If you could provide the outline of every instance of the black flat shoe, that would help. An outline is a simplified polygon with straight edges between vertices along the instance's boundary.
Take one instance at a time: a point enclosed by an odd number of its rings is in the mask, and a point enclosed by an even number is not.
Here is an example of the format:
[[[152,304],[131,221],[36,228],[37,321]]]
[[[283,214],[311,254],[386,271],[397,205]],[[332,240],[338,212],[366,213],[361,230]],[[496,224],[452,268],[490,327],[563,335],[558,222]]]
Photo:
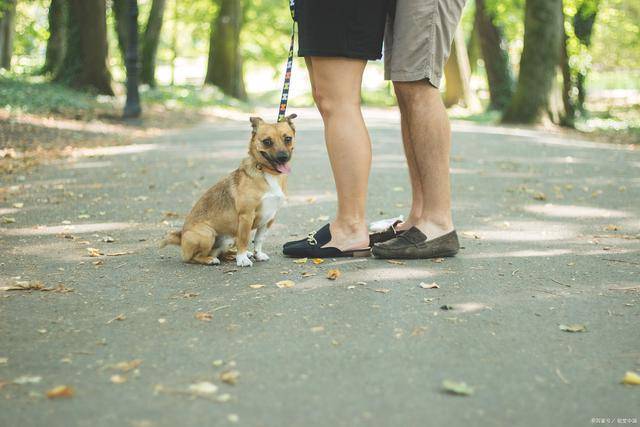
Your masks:
[[[311,233],[307,238],[296,241],[288,242],[283,246],[283,254],[290,257],[297,258],[326,258],[349,257],[366,257],[371,256],[371,248],[343,251],[333,247],[321,247],[331,241],[330,225],[328,223],[315,233]]]
[[[370,247],[373,247],[377,243],[382,243],[390,240],[405,232],[403,231],[396,230],[396,227],[403,221],[397,220],[386,229],[382,231],[372,233],[369,235],[370,239]]]

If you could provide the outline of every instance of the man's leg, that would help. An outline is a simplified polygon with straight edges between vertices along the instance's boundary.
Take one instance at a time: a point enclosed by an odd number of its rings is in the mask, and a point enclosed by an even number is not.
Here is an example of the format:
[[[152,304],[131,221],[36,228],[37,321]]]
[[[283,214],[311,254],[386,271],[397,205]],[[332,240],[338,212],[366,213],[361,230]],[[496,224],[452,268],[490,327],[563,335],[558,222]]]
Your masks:
[[[401,128],[403,145],[404,151],[408,166],[412,192],[412,204],[409,214],[405,220],[395,228],[396,230],[403,231],[409,229],[418,223],[422,215],[423,209],[423,193],[421,176],[419,171],[412,139],[410,134],[409,127],[406,115],[402,113],[402,108],[400,108],[401,112]]]
[[[325,247],[335,247],[341,250],[363,249],[369,247],[369,239],[365,213],[368,182],[371,165],[371,142],[361,113],[360,100],[362,76],[367,61],[347,58],[313,57],[307,59],[307,63],[311,65],[310,70],[314,99],[323,119],[325,131],[325,139],[335,181],[338,200],[337,216],[330,226],[332,240]]]
[[[393,82],[402,117],[403,137],[408,162],[411,173],[413,161],[412,186],[414,193],[414,202],[409,220],[431,240],[448,233],[454,230],[451,213],[451,197],[449,164],[450,160],[451,138],[450,123],[439,91],[425,80],[414,82]],[[422,210],[417,219],[412,218],[414,208],[420,206]],[[419,205],[415,202],[417,193]]]

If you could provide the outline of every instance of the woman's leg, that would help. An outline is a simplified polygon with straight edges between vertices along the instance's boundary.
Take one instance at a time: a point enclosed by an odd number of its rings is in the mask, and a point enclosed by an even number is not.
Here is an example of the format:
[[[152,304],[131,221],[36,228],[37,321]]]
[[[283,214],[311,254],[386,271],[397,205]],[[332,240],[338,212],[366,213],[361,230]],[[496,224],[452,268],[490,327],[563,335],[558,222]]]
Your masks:
[[[332,168],[337,191],[338,203],[337,215],[330,228],[332,239],[325,247],[335,247],[341,250],[361,249],[370,246],[365,211],[369,175],[371,166],[371,142],[361,112],[360,103],[362,76],[367,61],[357,59],[325,57],[307,57],[313,90],[313,96],[324,123],[326,144]]]

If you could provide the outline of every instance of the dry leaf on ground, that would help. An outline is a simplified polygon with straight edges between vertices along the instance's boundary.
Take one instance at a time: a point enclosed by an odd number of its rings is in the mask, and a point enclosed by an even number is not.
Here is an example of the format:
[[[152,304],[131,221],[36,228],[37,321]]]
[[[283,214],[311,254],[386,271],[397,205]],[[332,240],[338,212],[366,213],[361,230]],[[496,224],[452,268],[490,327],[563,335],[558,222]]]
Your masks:
[[[318,325],[310,328],[311,332],[317,333],[318,332],[323,332],[325,330],[324,326],[320,325]]]
[[[115,374],[110,377],[110,381],[115,384],[121,384],[126,382],[127,381],[127,377],[119,374]]]
[[[248,286],[251,288],[254,289],[259,289],[265,287],[265,285],[261,284],[253,284]]]
[[[122,321],[126,319],[126,315],[123,313],[120,314],[106,322],[108,324],[109,324],[115,321]]]
[[[202,396],[210,396],[216,393],[218,389],[216,385],[210,382],[198,382],[200,383],[191,384],[188,389],[191,392],[195,395]]]
[[[305,264],[308,260],[308,258],[301,258],[299,259],[295,259],[293,262],[297,264]]]
[[[629,371],[627,372],[626,372],[623,378],[622,383],[628,385],[640,385],[640,375],[634,372],[630,371]]]
[[[571,324],[567,325],[561,324],[563,325],[559,325],[559,329],[566,332],[573,332],[571,333],[580,332],[586,332],[586,326],[581,324]]]
[[[418,286],[423,289],[438,289],[441,287],[435,282],[429,283],[421,282]]]
[[[316,265],[322,264],[325,260],[321,258],[315,258],[311,260],[313,261],[312,262]]]
[[[227,370],[229,371],[225,371],[221,372],[219,376],[221,381],[231,385],[235,385],[237,382],[240,375],[239,371],[235,370]]]
[[[295,286],[295,282],[291,280],[284,280],[277,282],[276,285],[279,288],[291,288]]]
[[[90,247],[91,248],[87,248],[88,256],[91,257],[99,257],[105,254],[99,249]]]
[[[204,321],[211,321],[212,319],[212,314],[207,312],[198,312],[194,315],[197,320]]]
[[[466,396],[472,395],[474,393],[474,389],[466,384],[465,382],[460,382],[449,380],[444,380],[442,384],[443,389],[448,393],[457,395]]]
[[[386,293],[390,292],[390,289],[384,288],[377,288],[379,289],[375,289],[374,291],[380,293],[386,294]]]
[[[49,398],[68,398],[74,396],[74,391],[71,387],[64,385],[60,385],[51,389],[46,392],[46,396]]]
[[[390,259],[386,261],[387,263],[397,265],[404,265],[407,263],[403,261],[400,261],[396,260]]]
[[[341,274],[340,270],[336,269],[332,269],[328,271],[326,277],[330,280],[337,280],[341,275]]]
[[[139,367],[142,363],[142,359],[133,359],[135,360],[127,361],[123,361],[111,366],[111,369],[119,370],[122,372],[128,372]]]

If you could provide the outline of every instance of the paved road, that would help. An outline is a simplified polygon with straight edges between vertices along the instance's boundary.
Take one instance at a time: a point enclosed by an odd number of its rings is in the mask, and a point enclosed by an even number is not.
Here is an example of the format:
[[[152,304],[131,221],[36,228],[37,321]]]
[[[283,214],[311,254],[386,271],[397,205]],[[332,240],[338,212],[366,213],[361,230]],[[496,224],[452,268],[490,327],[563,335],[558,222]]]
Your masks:
[[[453,186],[455,194],[455,218],[464,248],[456,259],[395,264],[377,260],[326,261],[322,264],[296,264],[278,254],[282,242],[320,227],[333,212],[335,198],[318,119],[303,111],[288,203],[266,246],[272,260],[237,272],[234,262],[208,267],[181,264],[176,247],[158,253],[156,242],[171,225],[180,225],[183,216],[204,189],[234,167],[245,152],[250,127],[244,122],[209,123],[129,146],[77,152],[77,158],[41,167],[29,175],[2,181],[0,216],[6,218],[0,229],[0,286],[6,288],[19,282],[38,283],[59,291],[0,291],[0,426],[192,426],[215,425],[278,426],[507,426],[588,426],[594,417],[640,418],[640,388],[619,384],[626,370],[640,371],[640,151],[567,139],[541,132],[460,124],[454,126]],[[368,119],[375,146],[369,210],[371,220],[406,213],[409,193],[396,116],[370,111]],[[464,381],[475,390],[472,396],[453,396],[442,391],[442,380]],[[72,398],[47,399],[43,393],[60,384],[74,388]],[[221,381],[219,374],[231,370],[240,373],[235,386]],[[559,325],[584,324],[587,332],[570,333],[560,330]],[[328,269],[339,268],[343,275],[334,282],[324,277]],[[419,289],[419,282],[438,282],[440,289]],[[293,288],[278,288],[276,282],[287,279],[296,282]],[[90,257],[88,248],[95,248],[105,256]]]

